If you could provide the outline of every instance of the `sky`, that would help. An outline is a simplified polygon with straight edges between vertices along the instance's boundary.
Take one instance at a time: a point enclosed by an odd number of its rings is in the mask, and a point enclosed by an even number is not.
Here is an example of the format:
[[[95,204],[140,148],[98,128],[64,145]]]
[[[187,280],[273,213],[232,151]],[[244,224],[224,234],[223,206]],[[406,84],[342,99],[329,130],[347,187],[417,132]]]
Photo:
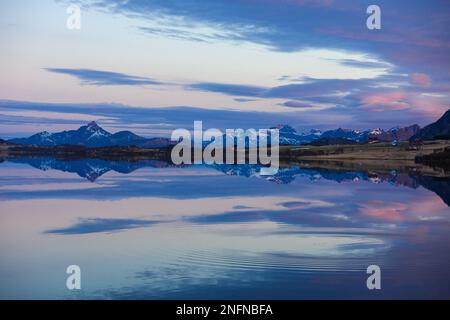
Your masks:
[[[417,123],[422,126],[434,121],[449,108],[450,70],[450,2],[446,0],[351,1],[347,0],[173,0],[136,0],[120,1],[98,0],[22,0],[10,1],[0,0],[0,138],[8,138],[26,136],[45,130],[52,132],[76,128],[90,121],[95,121],[112,132],[127,129],[145,136],[169,136],[175,128],[192,128],[194,120],[201,120],[208,128],[265,128],[280,124],[289,124],[298,130],[348,128],[360,130],[379,127],[386,129]],[[381,30],[368,30],[366,8],[373,3],[381,8]],[[75,4],[81,7],[81,27],[78,31],[67,28],[68,7]]]

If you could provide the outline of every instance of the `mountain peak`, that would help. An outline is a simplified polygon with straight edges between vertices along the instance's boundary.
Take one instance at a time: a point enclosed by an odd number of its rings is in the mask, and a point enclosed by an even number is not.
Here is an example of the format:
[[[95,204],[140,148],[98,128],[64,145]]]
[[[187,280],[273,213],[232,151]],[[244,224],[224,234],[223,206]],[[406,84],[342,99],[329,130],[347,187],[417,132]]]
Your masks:
[[[100,128],[100,126],[94,121],[92,121],[88,123],[87,127],[96,128]]]
[[[144,138],[135,134],[130,131],[123,131],[112,134],[101,127],[94,121],[92,121],[87,124],[82,126],[75,130],[64,131],[55,133],[41,132],[27,138],[10,139],[10,142],[18,144],[46,146],[69,145],[80,145],[88,147],[122,146],[139,146],[145,148],[156,148],[169,146],[171,142],[169,139],[162,138],[157,140]]]
[[[318,129],[311,129],[309,133],[313,135],[321,136],[320,135],[322,134],[322,131]]]
[[[285,133],[296,133],[296,130],[292,127],[289,125],[284,125],[280,124],[270,129],[279,129],[280,132]]]
[[[94,121],[91,121],[85,126],[80,127],[78,130],[81,131],[86,131],[89,133],[96,133],[104,135],[110,135],[110,133],[105,130],[101,127]]]
[[[380,135],[384,132],[383,129],[379,128],[374,128],[376,129],[371,129],[373,130],[369,133],[372,135]]]

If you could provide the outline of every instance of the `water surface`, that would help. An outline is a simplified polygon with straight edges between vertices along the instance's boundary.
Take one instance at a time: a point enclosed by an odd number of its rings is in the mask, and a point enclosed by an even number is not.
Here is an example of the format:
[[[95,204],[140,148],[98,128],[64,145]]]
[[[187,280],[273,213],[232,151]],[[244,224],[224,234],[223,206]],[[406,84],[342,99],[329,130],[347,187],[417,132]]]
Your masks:
[[[19,158],[0,163],[0,299],[261,299],[360,298],[370,299],[389,298],[450,298],[450,179],[418,176],[393,171],[380,174],[363,171],[338,171],[291,166],[282,168],[276,177],[262,177],[255,166],[200,166],[176,167],[160,161],[127,162],[90,159],[66,161],[47,158]],[[82,291],[72,292],[66,289],[66,267],[75,264],[82,269]],[[371,291],[366,288],[366,268],[373,264],[380,265],[382,272],[382,290]]]

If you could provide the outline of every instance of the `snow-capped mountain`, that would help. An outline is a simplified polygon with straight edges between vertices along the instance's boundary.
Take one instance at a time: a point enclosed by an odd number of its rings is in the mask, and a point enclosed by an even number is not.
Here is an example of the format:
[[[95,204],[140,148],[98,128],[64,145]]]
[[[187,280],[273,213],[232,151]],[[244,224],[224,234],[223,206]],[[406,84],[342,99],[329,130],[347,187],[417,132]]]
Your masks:
[[[321,135],[321,138],[333,138],[346,139],[355,141],[360,142],[364,142],[366,139],[367,135],[367,131],[363,131],[363,132],[356,130],[337,128],[339,129],[326,131]]]
[[[112,134],[102,128],[95,122],[90,122],[87,126],[82,126],[76,130],[65,131],[57,133],[42,132],[27,138],[12,139],[8,141],[11,143],[44,146],[71,145],[80,145],[90,147],[121,146],[138,146],[146,148],[168,147],[171,143],[169,139],[159,138],[148,139],[137,135],[129,131],[122,131]]]
[[[299,133],[292,127],[288,125],[279,125],[270,129],[279,129],[279,141],[280,145],[299,145],[309,143],[319,138],[322,134],[321,130],[313,129],[309,132],[305,133]]]
[[[322,133],[318,130],[313,130],[308,134],[302,134],[298,140],[298,143],[291,143],[294,144],[300,144],[309,143],[320,140],[323,141],[340,141],[345,139],[361,143],[366,143],[370,140],[371,141],[391,142],[395,140],[402,141],[406,141],[419,132],[420,128],[417,124],[403,128],[399,127],[390,128],[387,132],[380,128],[377,128],[363,131],[339,128],[334,130],[329,130]],[[282,133],[280,129],[280,137],[287,135]],[[284,141],[289,142],[296,142],[291,139]],[[292,136],[292,133],[288,134]]]
[[[380,134],[385,133],[383,132],[385,131],[380,128],[376,128],[370,131],[370,135],[382,135]]]
[[[404,141],[408,140],[419,132],[420,128],[417,124],[402,128],[398,127],[396,127],[392,128],[387,131],[382,131],[372,135],[372,139],[373,138],[379,141],[392,141],[396,140],[400,141]]]
[[[143,148],[162,148],[171,146],[174,143],[167,138],[145,138],[128,131],[121,131],[113,134],[103,129],[94,121],[76,130],[72,130],[55,133],[44,132],[38,133],[27,138],[21,138],[8,140],[9,143],[42,146],[73,145],[79,145],[89,147],[124,146],[135,146]],[[297,132],[294,128],[288,125],[278,125],[270,129],[279,129],[279,141],[280,145],[302,145],[311,143],[319,140],[326,144],[334,144],[340,141],[349,140],[359,143],[365,143],[369,141],[406,141],[419,132],[420,127],[417,125],[401,128],[396,127],[386,131],[382,129],[378,128],[371,130],[362,131],[340,128],[323,132],[314,128],[308,132],[302,133]],[[227,136],[223,135],[224,145],[226,145]],[[202,143],[205,148],[211,141]],[[247,147],[249,144],[248,138],[245,143]],[[270,135],[267,140],[270,144]],[[258,140],[253,142],[258,144]]]
[[[299,133],[292,127],[288,125],[278,125],[269,129],[279,129],[279,145],[299,145],[303,144],[308,143],[320,137],[321,131],[313,129],[308,133]],[[250,145],[259,145],[259,136],[255,140],[250,137],[246,136],[246,130],[242,131],[238,131],[237,135],[234,139],[235,144],[237,144],[238,139],[244,139],[246,148]],[[227,142],[227,139],[233,139],[233,137],[225,134],[223,136],[223,145],[225,146]],[[211,141],[204,141],[203,146],[205,147],[211,143]],[[269,134],[267,137],[267,141],[270,145],[271,141],[271,137]]]

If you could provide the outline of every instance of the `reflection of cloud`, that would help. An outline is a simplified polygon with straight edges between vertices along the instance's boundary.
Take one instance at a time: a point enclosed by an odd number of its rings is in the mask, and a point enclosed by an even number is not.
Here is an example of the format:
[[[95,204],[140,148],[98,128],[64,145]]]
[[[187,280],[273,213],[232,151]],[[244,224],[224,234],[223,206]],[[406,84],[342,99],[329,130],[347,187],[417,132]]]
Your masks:
[[[103,185],[97,184],[93,184],[87,185],[84,183],[47,183],[43,182],[41,183],[29,183],[25,185],[20,184],[16,185],[10,184],[12,185],[4,185],[0,186],[0,191],[44,191],[49,190],[47,191],[54,190],[81,190],[94,189],[107,187],[111,187],[114,185],[109,185],[105,184]]]
[[[362,215],[378,219],[392,221],[400,221],[405,220],[404,213],[408,208],[407,204],[397,203],[393,203],[376,200],[372,201],[369,201],[363,204],[362,205],[360,211]]]
[[[69,235],[74,235],[96,233],[115,232],[129,229],[133,229],[152,225],[159,222],[153,221],[133,219],[118,219],[96,218],[93,219],[82,219],[76,224],[72,226],[65,228],[49,230],[44,233],[48,234]]]
[[[445,204],[437,200],[435,196],[426,195],[419,198],[406,201],[402,203],[398,202],[392,202],[380,200],[375,200],[363,202],[360,206],[359,212],[362,216],[375,219],[382,220],[388,222],[402,222],[406,223],[409,222],[428,221],[449,219],[445,214],[449,208]]]

